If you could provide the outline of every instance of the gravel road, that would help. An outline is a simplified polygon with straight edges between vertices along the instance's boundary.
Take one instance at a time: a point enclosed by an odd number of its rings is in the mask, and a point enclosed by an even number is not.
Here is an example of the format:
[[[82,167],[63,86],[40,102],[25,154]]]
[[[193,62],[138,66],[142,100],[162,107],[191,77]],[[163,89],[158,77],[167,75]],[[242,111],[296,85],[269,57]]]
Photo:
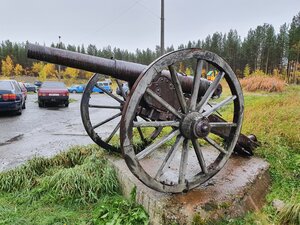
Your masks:
[[[70,94],[71,103],[67,108],[62,106],[58,107],[55,106],[43,108],[39,108],[37,102],[37,94],[29,94],[26,103],[26,108],[20,116],[4,113],[0,114],[0,171],[7,170],[23,163],[27,160],[35,156],[52,156],[75,145],[84,145],[94,143],[85,132],[81,119],[80,112],[80,106],[81,94]],[[112,112],[99,109],[93,110],[90,117],[99,122],[110,116]],[[92,95],[100,104],[115,105],[114,100],[103,94]],[[101,127],[102,132],[109,132],[117,122],[113,122]]]

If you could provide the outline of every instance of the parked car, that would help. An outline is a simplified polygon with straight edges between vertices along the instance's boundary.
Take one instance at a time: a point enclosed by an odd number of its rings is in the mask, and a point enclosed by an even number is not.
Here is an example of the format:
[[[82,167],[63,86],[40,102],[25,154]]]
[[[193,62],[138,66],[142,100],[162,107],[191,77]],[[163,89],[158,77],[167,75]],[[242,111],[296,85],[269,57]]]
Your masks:
[[[122,88],[124,92],[124,93],[126,97],[129,93],[129,87],[127,82],[123,82],[125,83],[122,83]],[[121,89],[120,91],[119,87],[117,87],[116,92],[118,95],[122,96]]]
[[[40,86],[44,83],[40,81],[36,81],[35,80],[34,85],[38,87],[36,88],[42,87]]]
[[[111,93],[112,93],[112,89],[108,82],[97,82],[97,85],[104,88],[105,90]],[[104,93],[101,89],[95,86],[94,87],[92,90],[92,92]]]
[[[63,82],[48,81],[44,81],[42,85],[38,91],[38,101],[39,107],[44,107],[47,103],[64,104],[67,108],[69,105],[69,93],[67,88]]]
[[[15,112],[19,115],[23,114],[22,113],[22,109],[25,108],[25,99],[23,95],[20,87],[17,81],[13,80],[1,80],[0,83],[0,111],[11,111]]]
[[[19,82],[18,83],[21,89],[23,95],[26,101],[27,97],[27,90],[24,84],[25,83]]]
[[[27,90],[27,92],[32,92],[36,93],[37,91],[37,86],[33,84],[29,83],[24,83],[25,87]]]
[[[108,84],[112,85],[112,83],[111,79],[105,79],[105,82],[110,83]]]
[[[86,85],[72,85],[69,89],[68,87],[68,91],[71,93],[83,93],[84,90]]]

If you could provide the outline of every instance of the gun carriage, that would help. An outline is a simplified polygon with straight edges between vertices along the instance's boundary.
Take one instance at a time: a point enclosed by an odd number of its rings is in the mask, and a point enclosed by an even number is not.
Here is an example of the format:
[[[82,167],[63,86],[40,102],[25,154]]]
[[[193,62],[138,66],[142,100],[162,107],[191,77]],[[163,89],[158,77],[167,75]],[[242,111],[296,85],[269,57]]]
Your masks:
[[[232,153],[239,153],[245,155],[252,155],[252,151],[258,144],[254,135],[246,136],[240,133],[242,124],[244,108],[243,94],[238,79],[228,64],[220,57],[214,53],[198,49],[184,49],[168,53],[154,61],[148,66],[119,60],[102,58],[58,49],[28,44],[28,57],[35,59],[93,72],[94,74],[90,79],[83,94],[81,102],[81,115],[84,127],[93,141],[108,151],[121,152],[127,165],[133,174],[147,186],[158,191],[175,193],[187,191],[205,182],[215,175],[225,165]],[[121,97],[109,92],[98,84],[101,73],[115,78],[121,93]],[[219,72],[214,81],[209,81],[203,77],[203,67],[217,69]],[[106,93],[112,100],[105,103],[99,103],[99,99],[93,92],[95,87]],[[194,67],[194,76],[185,76],[176,71],[185,64]],[[124,93],[120,80],[128,82],[130,89],[129,96]],[[108,115],[105,120],[99,121],[99,113]],[[157,160],[152,164],[147,163],[151,157]],[[107,134],[107,127],[111,127]]]

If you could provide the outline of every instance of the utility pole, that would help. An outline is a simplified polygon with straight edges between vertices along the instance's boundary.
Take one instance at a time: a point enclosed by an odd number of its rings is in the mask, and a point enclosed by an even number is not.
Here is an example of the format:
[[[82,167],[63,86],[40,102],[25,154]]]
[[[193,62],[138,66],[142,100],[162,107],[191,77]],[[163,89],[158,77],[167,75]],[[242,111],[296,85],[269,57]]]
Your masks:
[[[61,65],[58,65],[58,77],[60,81],[61,79]],[[58,36],[59,38],[58,48],[60,49],[61,47],[61,36]]]
[[[165,54],[164,53],[164,0],[161,0],[161,45],[160,43],[161,51],[161,55]]]

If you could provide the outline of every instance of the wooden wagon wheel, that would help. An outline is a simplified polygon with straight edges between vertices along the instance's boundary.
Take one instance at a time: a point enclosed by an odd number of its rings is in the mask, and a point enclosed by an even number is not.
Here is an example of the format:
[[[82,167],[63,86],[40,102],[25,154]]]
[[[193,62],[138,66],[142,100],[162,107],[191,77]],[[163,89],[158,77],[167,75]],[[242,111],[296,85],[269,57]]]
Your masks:
[[[93,141],[100,146],[109,151],[117,152],[121,152],[118,133],[120,126],[120,121],[124,104],[126,100],[126,96],[123,90],[122,86],[118,80],[116,81],[121,91],[121,98],[113,93],[109,92],[103,87],[98,84],[100,77],[100,75],[96,73],[90,79],[85,88],[84,92],[82,96],[80,108],[82,121],[86,131]],[[158,128],[154,129],[149,138],[145,138],[144,132],[142,128],[138,128],[136,133],[142,143],[139,148],[153,140],[158,136],[161,130]],[[97,93],[93,93],[93,88],[95,91],[95,87],[98,91],[100,90],[109,96],[108,101],[99,104],[99,96]],[[101,111],[101,118],[106,118],[99,122],[99,114]],[[135,117],[135,120],[141,120],[139,117]]]
[[[147,186],[158,191],[176,193],[186,191],[203,183],[216,174],[226,163],[234,149],[241,128],[244,108],[242,91],[238,79],[227,63],[217,55],[211,52],[198,49],[185,49],[166,54],[152,63],[141,75],[132,88],[132,92],[124,107],[121,123],[121,144],[125,161],[132,173]],[[138,111],[140,102],[151,98],[159,103],[173,115],[173,119],[165,121],[145,122],[136,123],[134,119]],[[137,127],[159,127],[168,128],[166,133],[138,153],[134,151],[133,142],[133,129]],[[176,109],[168,103],[167,97],[156,93],[150,88],[152,82],[161,76],[168,71],[176,94],[173,98],[178,98],[180,109]],[[179,75],[176,71],[180,64],[195,65],[194,72],[193,89],[188,93],[184,93]],[[204,64],[208,68],[218,69],[218,74],[206,90],[200,90],[202,69]],[[225,88],[223,92],[229,92],[217,100],[212,98],[220,82]],[[226,121],[215,120],[216,116],[221,117],[224,112]],[[218,135],[222,130],[225,135]]]

